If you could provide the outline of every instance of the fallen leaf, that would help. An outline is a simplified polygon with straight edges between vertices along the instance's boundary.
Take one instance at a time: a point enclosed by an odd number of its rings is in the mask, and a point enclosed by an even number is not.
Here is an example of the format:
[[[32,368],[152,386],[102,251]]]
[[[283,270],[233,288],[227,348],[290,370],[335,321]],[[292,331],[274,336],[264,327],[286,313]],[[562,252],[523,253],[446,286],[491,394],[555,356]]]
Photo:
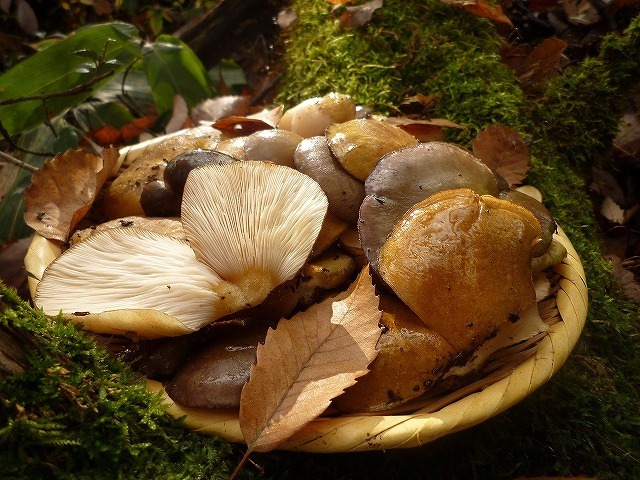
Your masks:
[[[257,351],[257,363],[251,368],[249,381],[244,387],[241,394],[239,420],[242,433],[248,446],[247,456],[252,451],[264,452],[272,450],[324,411],[329,405],[332,399],[354,384],[357,378],[367,372],[367,367],[377,354],[376,345],[381,333],[378,323],[381,317],[378,298],[367,267],[346,292],[317,304],[289,319],[282,319],[275,330],[270,329],[263,345],[259,345]]]
[[[614,268],[613,274],[618,280],[623,291],[631,300],[640,305],[640,259],[636,257],[632,259],[628,259],[621,261],[618,257],[612,256],[604,257],[612,263]]]
[[[233,116],[246,116],[249,112],[249,107],[250,99],[245,96],[233,96],[227,95],[205,100],[192,108],[191,116],[196,123],[201,122],[214,122],[223,118]]]
[[[592,25],[600,21],[601,17],[597,10],[590,0],[561,0],[560,2],[568,20],[571,23],[578,26],[582,25],[587,26]]]
[[[537,46],[532,48],[528,45],[519,45],[503,49],[501,53],[503,62],[514,70],[521,83],[525,85],[529,84],[538,83],[549,78],[558,64],[567,45],[563,40],[552,37],[546,39]]]
[[[484,131],[478,132],[477,138],[472,141],[474,155],[503,177],[512,187],[521,184],[524,179],[529,168],[529,161],[528,148],[525,142],[516,131],[508,127],[499,125],[488,125]]]
[[[493,5],[488,3],[484,0],[441,0],[441,2],[450,5],[461,8],[474,15],[508,25],[509,26],[513,26],[509,18],[503,13],[502,8],[498,5]]]
[[[25,299],[29,299],[29,290],[27,280],[27,273],[24,267],[24,259],[34,235],[31,236],[0,245],[0,279],[6,285],[16,288],[21,298]]]
[[[87,137],[99,145],[105,147],[113,145],[120,145],[128,143],[133,139],[150,130],[154,125],[157,119],[156,115],[150,115],[134,119],[130,122],[119,129],[113,126],[106,125],[93,129],[87,133]]]
[[[96,0],[92,5],[94,10],[96,14],[100,16],[111,15],[113,12],[113,8],[109,0]]]
[[[605,218],[611,222],[621,225],[625,223],[625,212],[611,197],[607,196],[603,200],[601,205],[600,212]]]
[[[398,106],[399,110],[405,115],[414,114],[424,115],[434,110],[441,96],[439,95],[430,95],[416,94],[403,100]]]
[[[15,3],[16,13],[16,17],[19,25],[22,30],[31,35],[36,35],[39,27],[37,17],[33,9],[26,0],[17,0]]]
[[[166,133],[172,133],[182,129],[189,115],[188,108],[187,104],[184,98],[180,95],[174,95],[172,115],[167,124],[165,128]]]
[[[441,127],[457,128],[462,130],[467,128],[445,119],[435,119],[423,120],[413,119],[406,117],[388,117],[382,121],[397,126],[413,136],[421,142],[438,141],[444,141],[445,134]]]
[[[614,141],[614,148],[620,153],[630,158],[636,158],[640,156],[640,117],[636,112],[637,107],[631,106],[624,112],[620,121],[617,135]]]
[[[383,6],[383,0],[373,0],[361,5],[346,7],[339,21],[339,28],[350,28],[359,27],[364,25],[371,21],[374,12]]]
[[[624,192],[613,174],[606,170],[598,168],[593,168],[593,180],[589,186],[592,191],[598,194],[602,197],[610,197],[615,202],[619,204],[624,203]]]
[[[110,174],[119,157],[118,151],[115,147],[102,150],[102,157],[79,150],[68,150],[55,156],[52,160],[48,160],[41,169],[33,174],[31,185],[25,189],[25,201],[26,209],[24,215],[25,222],[45,238],[66,241],[69,234],[90,208],[102,186]]]

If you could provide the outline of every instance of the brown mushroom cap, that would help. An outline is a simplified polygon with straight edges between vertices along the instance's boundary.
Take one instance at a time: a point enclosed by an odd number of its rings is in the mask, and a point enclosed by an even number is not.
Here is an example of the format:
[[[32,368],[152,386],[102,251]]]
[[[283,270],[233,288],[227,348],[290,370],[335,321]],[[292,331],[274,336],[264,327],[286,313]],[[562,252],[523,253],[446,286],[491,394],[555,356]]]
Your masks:
[[[398,222],[380,253],[379,273],[400,299],[414,311],[426,325],[441,335],[459,352],[466,352],[476,347],[522,310],[535,301],[535,291],[532,280],[531,265],[532,252],[541,235],[540,224],[529,211],[512,203],[489,196],[479,196],[467,188],[440,192],[417,204]]]
[[[380,160],[365,182],[365,197],[360,208],[360,214],[358,226],[362,246],[373,269],[378,270],[379,252],[396,222],[414,205],[435,193],[443,190],[461,188],[469,188],[479,194],[498,195],[497,183],[492,171],[483,163],[465,150],[452,144],[441,142],[430,142],[388,153]]]
[[[455,351],[442,337],[429,328],[405,305],[395,297],[390,295],[380,295],[380,307],[383,311],[380,323],[385,327],[377,345],[378,355],[369,366],[369,372],[358,379],[356,384],[346,390],[344,394],[334,399],[333,404],[342,413],[378,412],[400,405],[424,393],[444,374],[446,367],[454,357]]]
[[[299,135],[289,131],[277,129],[270,130],[262,130],[249,135],[244,142],[244,148],[246,160],[253,161],[269,161],[273,163],[294,168],[294,153],[298,144],[304,139]]]

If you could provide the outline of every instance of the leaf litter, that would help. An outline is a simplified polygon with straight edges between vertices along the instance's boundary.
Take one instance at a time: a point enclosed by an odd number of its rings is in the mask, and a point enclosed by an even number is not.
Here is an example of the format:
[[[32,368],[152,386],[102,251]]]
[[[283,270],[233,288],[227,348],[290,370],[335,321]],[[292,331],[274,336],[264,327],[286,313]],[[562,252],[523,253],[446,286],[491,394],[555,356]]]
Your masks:
[[[376,345],[382,332],[379,323],[381,312],[368,267],[365,267],[348,290],[312,306],[307,310],[298,313],[290,319],[281,319],[275,330],[270,329],[264,343],[258,346],[256,364],[252,366],[249,379],[241,393],[239,420],[241,430],[247,444],[247,452],[236,473],[252,452],[267,452],[275,448],[325,411],[333,399],[354,383],[358,377],[367,373],[367,367],[377,354]]]

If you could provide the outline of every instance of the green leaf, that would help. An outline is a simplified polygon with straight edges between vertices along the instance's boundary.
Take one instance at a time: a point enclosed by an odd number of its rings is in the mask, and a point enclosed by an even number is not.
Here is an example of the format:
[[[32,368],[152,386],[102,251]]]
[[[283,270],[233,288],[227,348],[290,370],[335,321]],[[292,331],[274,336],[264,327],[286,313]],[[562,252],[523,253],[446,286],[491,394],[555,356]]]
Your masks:
[[[12,169],[19,169],[7,194],[0,202],[0,245],[13,238],[22,238],[29,235],[34,231],[23,221],[23,214],[25,209],[24,200],[24,189],[30,183],[31,172],[12,165],[3,168],[2,175],[10,175]],[[60,117],[51,121],[57,135],[55,135],[49,126],[41,125],[27,132],[20,138],[19,145],[33,151],[48,151],[53,153],[62,152],[68,149],[77,147],[78,141],[78,133],[65,121]],[[29,154],[21,154],[20,158],[24,163],[39,168],[44,164],[45,158],[41,156]]]
[[[242,67],[232,60],[223,60],[210,70],[209,74],[214,80],[214,85],[220,90],[220,78],[229,90],[231,94],[241,94],[247,84],[246,76]]]
[[[96,73],[102,74],[111,71],[115,74],[123,69],[140,55],[140,41],[135,26],[123,23],[111,23],[80,28],[69,36],[28,58],[0,76],[0,103],[7,100],[66,91],[92,80],[97,70],[86,68],[86,60],[92,51],[98,56],[105,54],[103,60],[110,63]],[[78,104],[90,96],[110,79],[109,77],[90,86],[81,93],[46,99],[46,108],[42,100],[32,100],[0,106],[0,120],[10,135],[15,135],[37,125],[53,115],[57,115]]]
[[[205,99],[210,98],[213,94],[207,73],[201,62],[192,50],[184,43],[168,35],[160,35],[156,43],[146,44],[143,48],[143,66],[149,80],[159,115],[163,115],[173,109],[173,96],[179,94],[183,97],[190,108]]]
[[[121,102],[85,102],[73,109],[72,112],[77,123],[82,130],[87,132],[91,130],[105,125],[112,126],[118,129],[131,122],[134,118],[130,111]]]

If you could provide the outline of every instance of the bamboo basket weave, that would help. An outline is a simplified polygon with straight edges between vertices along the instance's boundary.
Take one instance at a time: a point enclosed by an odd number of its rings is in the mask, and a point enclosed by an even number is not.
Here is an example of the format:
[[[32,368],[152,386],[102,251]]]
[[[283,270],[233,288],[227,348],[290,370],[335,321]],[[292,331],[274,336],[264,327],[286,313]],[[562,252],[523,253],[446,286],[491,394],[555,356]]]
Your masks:
[[[483,377],[471,384],[457,390],[425,399],[410,413],[378,415],[347,415],[332,417],[321,417],[311,422],[278,448],[318,453],[368,451],[420,446],[444,436],[473,426],[499,414],[522,400],[546,382],[563,365],[581,334],[587,315],[587,288],[584,271],[577,253],[564,233],[560,229],[554,238],[566,247],[568,255],[561,263],[551,268],[551,294],[538,303],[539,311],[550,330],[528,341],[504,349],[491,357],[483,370]],[[222,437],[233,442],[243,443],[237,411],[188,408],[176,404],[163,393],[169,406],[168,412],[176,418],[184,417],[185,426],[198,432]],[[48,240],[36,234],[25,258],[25,266],[30,275],[29,282],[32,296],[46,266],[63,252],[59,242]],[[147,387],[154,392],[163,392],[162,384],[150,380]]]

